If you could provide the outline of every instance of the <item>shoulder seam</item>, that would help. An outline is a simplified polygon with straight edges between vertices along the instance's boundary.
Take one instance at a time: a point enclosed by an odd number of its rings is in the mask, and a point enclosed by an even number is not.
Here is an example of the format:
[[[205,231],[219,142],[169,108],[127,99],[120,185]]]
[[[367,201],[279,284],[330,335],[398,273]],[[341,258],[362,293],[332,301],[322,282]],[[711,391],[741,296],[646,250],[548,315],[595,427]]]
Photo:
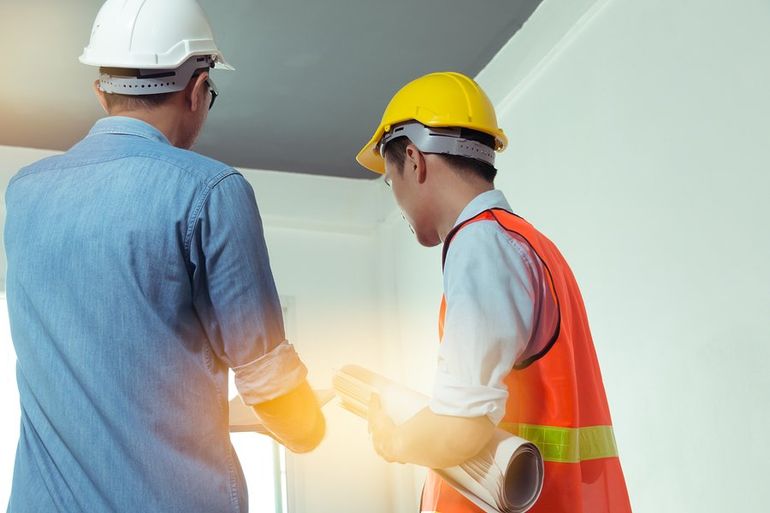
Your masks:
[[[462,240],[464,232],[470,233],[475,228],[478,230],[489,230],[493,232],[496,237],[500,237],[504,242],[512,247],[525,261],[530,266],[534,266],[530,258],[526,253],[526,248],[530,248],[535,251],[527,241],[515,236],[517,234],[511,234],[495,221],[491,220],[481,220],[473,223],[465,227],[456,234],[453,244],[449,247],[447,255],[447,260],[449,259],[449,255],[452,251],[452,247],[456,244],[458,239]],[[489,228],[485,228],[489,223],[493,225]]]
[[[28,172],[23,176],[17,178],[22,178],[28,176],[36,171],[62,170],[117,161],[130,158],[143,158],[162,162],[179,170],[196,172],[196,174],[200,174],[194,165],[184,165],[176,161],[163,155],[144,151],[142,152],[120,155],[108,158],[98,159],[90,159],[80,160],[69,165],[55,166],[43,166],[39,168],[33,168],[34,163],[19,170],[19,174],[28,169]],[[190,152],[198,158],[204,159],[211,164],[211,168],[216,168],[218,164],[223,167],[228,167],[227,165],[194,152]],[[66,153],[57,156],[66,156]]]
[[[185,257],[189,263],[190,257],[190,250],[191,242],[194,232],[199,220],[200,214],[211,193],[214,188],[227,178],[235,175],[242,176],[238,171],[232,168],[226,168],[218,174],[206,181],[202,192],[191,213],[187,226],[187,231],[185,237],[184,245]]]
[[[483,230],[487,234],[484,248],[492,249],[492,245],[507,256],[502,258],[506,263],[505,265],[516,265],[533,277],[538,276],[547,279],[540,270],[535,260],[539,257],[534,249],[526,240],[514,233],[510,233],[493,220],[487,220],[496,226],[491,228],[482,227],[486,220],[472,223],[479,226],[479,230]],[[453,248],[450,246],[444,266],[443,280],[445,291],[448,276],[453,274],[452,267],[450,263],[450,254]],[[485,253],[487,249],[483,251],[476,251],[468,257],[472,260],[478,258],[480,253]],[[461,233],[458,233],[453,245],[459,241],[461,246],[463,245]],[[472,227],[467,226],[462,232]],[[516,260],[519,264],[513,264]]]

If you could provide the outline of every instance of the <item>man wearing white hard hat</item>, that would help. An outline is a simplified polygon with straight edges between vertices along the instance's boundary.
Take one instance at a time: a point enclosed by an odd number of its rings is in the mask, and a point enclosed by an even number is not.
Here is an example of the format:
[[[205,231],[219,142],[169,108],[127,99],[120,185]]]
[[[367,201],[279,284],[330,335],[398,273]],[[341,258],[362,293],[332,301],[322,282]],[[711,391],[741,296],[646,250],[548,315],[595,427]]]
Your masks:
[[[97,17],[81,62],[101,69],[95,93],[109,116],[98,121],[88,135],[66,153],[23,168],[8,185],[5,241],[8,260],[7,295],[15,349],[22,416],[9,513],[80,512],[247,512],[245,480],[228,435],[228,369],[233,369],[241,399],[254,409],[273,436],[295,452],[311,451],[322,439],[326,424],[306,380],[307,370],[285,337],[282,316],[253,191],[242,175],[230,167],[190,151],[217,96],[210,75],[212,68],[230,69],[216,45],[204,12],[194,0],[107,0]]]

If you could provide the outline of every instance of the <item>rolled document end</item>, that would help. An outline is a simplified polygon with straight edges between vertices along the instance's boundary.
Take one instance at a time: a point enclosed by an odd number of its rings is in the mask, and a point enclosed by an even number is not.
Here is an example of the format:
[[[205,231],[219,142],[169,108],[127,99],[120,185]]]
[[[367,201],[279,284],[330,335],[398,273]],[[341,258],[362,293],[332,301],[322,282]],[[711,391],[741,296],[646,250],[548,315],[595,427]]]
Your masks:
[[[510,460],[504,474],[504,480],[502,484],[501,502],[503,507],[501,511],[505,513],[522,513],[530,509],[541,495],[544,473],[543,461],[537,448],[531,442],[523,445],[518,449]]]
[[[486,513],[525,513],[535,504],[542,490],[544,471],[542,456],[535,445],[504,430],[497,429],[488,445],[476,456],[458,466],[445,469],[434,469],[443,479]],[[368,370],[349,364],[336,373],[333,379],[334,388],[344,407],[363,418],[367,417],[369,401],[373,393],[381,396],[383,408],[397,425],[404,422],[428,405],[429,397],[410,390]]]

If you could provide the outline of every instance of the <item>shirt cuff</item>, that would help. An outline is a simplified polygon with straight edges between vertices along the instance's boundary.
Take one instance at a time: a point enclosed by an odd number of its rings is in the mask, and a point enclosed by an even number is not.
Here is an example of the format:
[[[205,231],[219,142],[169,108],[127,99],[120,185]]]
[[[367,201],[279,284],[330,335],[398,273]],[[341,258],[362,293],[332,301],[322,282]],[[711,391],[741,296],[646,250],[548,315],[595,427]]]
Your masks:
[[[294,348],[288,341],[284,341],[268,353],[256,360],[245,365],[233,368],[236,387],[245,404],[250,405],[259,404],[276,398],[287,393],[296,388],[304,381],[307,375],[307,369],[300,359]]]
[[[508,394],[507,390],[498,388],[479,385],[462,385],[443,382],[441,378],[437,376],[434,392],[429,405],[430,410],[435,414],[470,418],[487,416],[496,427],[504,417]]]

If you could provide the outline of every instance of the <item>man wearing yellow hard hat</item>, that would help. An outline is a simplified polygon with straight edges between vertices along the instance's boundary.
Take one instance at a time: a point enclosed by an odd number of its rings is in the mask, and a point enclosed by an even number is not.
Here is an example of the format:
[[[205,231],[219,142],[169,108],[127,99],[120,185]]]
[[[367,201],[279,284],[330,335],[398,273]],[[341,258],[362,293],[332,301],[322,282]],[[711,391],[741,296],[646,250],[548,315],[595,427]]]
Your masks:
[[[615,442],[606,397],[583,302],[572,272],[554,244],[514,212],[502,192],[494,188],[496,152],[503,151],[508,143],[489,98],[473,80],[459,73],[444,72],[428,74],[404,86],[391,100],[372,138],[356,157],[359,163],[373,172],[383,174],[420,244],[427,246],[443,245],[444,295],[440,305],[439,328],[441,343],[433,393],[429,406],[403,424],[395,425],[374,399],[370,409],[370,428],[375,449],[385,460],[413,463],[435,469],[456,466],[478,453],[488,442],[497,426],[538,444],[545,461],[545,479],[541,497],[531,511],[537,513],[630,513],[630,505]],[[482,511],[430,471],[422,495],[421,512],[460,513]]]

